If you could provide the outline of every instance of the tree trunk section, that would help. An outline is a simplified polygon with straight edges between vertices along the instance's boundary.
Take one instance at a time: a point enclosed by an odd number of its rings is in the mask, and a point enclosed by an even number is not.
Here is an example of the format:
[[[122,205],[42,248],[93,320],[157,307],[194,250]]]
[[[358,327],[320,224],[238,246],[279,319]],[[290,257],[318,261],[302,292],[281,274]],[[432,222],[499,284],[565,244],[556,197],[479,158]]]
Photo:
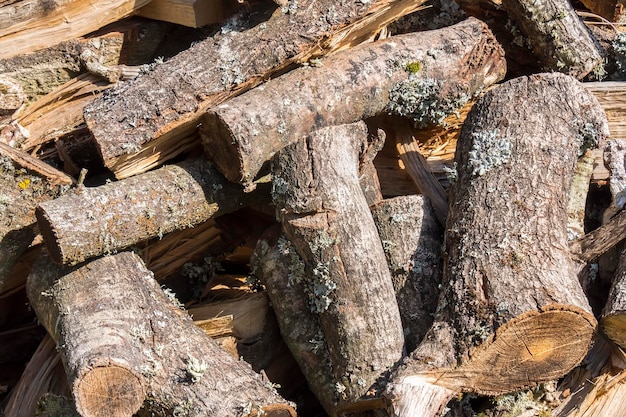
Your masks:
[[[303,259],[306,266],[305,290],[308,295],[310,311],[318,314],[329,354],[336,395],[344,405],[354,402],[364,395],[380,375],[402,357],[404,341],[401,322],[391,280],[382,245],[358,179],[359,155],[368,139],[364,122],[322,129],[281,151],[273,162],[273,199],[285,233]]]
[[[304,67],[270,81],[262,86],[230,100],[211,111],[203,118],[201,132],[206,152],[228,179],[240,182],[249,188],[264,164],[282,148],[325,126],[352,123],[383,112],[388,112],[408,116],[423,125],[440,123],[446,115],[455,111],[478,91],[498,81],[505,75],[505,64],[503,51],[485,24],[475,19],[471,18],[454,26],[436,31],[401,35],[371,44],[362,45],[324,59],[319,67]]]
[[[410,195],[384,200],[371,208],[373,216],[383,247],[391,273],[397,301],[404,329],[405,345],[408,352],[413,351],[419,344],[431,326],[439,295],[443,269],[441,248],[443,244],[443,229],[439,224],[429,200],[421,195]]]
[[[458,180],[451,189],[450,208],[446,231],[446,255],[443,287],[435,322],[421,345],[407,358],[389,386],[389,407],[398,415],[408,415],[427,400],[432,391],[471,391],[483,394],[498,395],[562,376],[582,360],[590,346],[596,322],[578,280],[580,265],[574,261],[569,251],[567,236],[567,206],[571,184],[578,157],[589,147],[602,142],[608,133],[606,117],[594,97],[571,77],[554,73],[514,79],[489,92],[478,101],[465,121],[457,147]],[[419,392],[425,391],[427,395],[420,399]],[[407,397],[412,390],[418,397]],[[397,414],[404,409],[408,414]]]
[[[233,358],[221,349],[192,322],[191,318],[168,298],[138,257],[129,251],[117,255],[104,257],[75,269],[53,265],[47,256],[39,259],[29,277],[27,287],[29,297],[39,319],[56,342],[60,351],[78,411],[84,416],[131,416],[139,411],[139,415],[210,415],[215,416],[260,415],[262,408],[271,416],[295,416],[295,412],[244,363]]]
[[[521,30],[527,37],[535,54],[543,63],[546,70],[557,71],[565,73],[581,79],[594,70],[602,68],[602,55],[597,43],[568,0],[502,0],[503,5],[513,20],[517,22]]]
[[[90,258],[128,247],[136,243],[177,230],[191,227],[214,217],[236,210],[259,195],[251,196],[243,193],[242,187],[229,182],[207,162],[197,158],[120,181],[94,188],[81,187],[61,198],[41,204],[37,209],[37,219],[51,257],[57,262],[68,264],[76,264]]]
[[[194,45],[162,64],[156,65],[151,72],[130,84],[124,84],[105,97],[100,97],[85,109],[85,119],[97,142],[106,166],[121,179],[158,165],[193,146],[180,140],[196,134],[199,119],[209,109],[233,95],[250,88],[309,59],[313,55],[322,55],[339,47],[346,47],[375,35],[386,24],[419,8],[424,1],[404,0],[383,0],[354,3],[338,3],[332,0],[300,0],[292,3],[286,8],[277,8],[269,16],[267,4],[261,2],[248,13],[242,12],[225,24],[220,32]],[[336,41],[332,36],[338,32],[345,36]],[[127,150],[129,146],[139,152],[128,154]],[[355,22],[366,23],[356,27],[350,25]],[[160,155],[155,161],[154,154]]]
[[[283,236],[278,237],[265,236],[257,245],[252,261],[253,269],[266,288],[276,315],[282,336],[301,369],[312,391],[326,411],[332,417],[337,416],[340,397],[335,388],[337,381],[333,376],[328,350],[318,315],[311,311],[308,301],[306,282],[305,264],[290,241]]]

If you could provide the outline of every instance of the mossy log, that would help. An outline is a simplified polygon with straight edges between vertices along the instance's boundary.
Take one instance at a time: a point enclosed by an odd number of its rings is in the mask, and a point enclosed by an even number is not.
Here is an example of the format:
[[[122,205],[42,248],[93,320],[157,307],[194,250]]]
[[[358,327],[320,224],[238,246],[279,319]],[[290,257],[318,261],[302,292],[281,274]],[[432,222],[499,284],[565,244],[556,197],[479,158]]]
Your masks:
[[[568,0],[503,0],[502,3],[512,19],[519,25],[521,31],[528,39],[535,55],[542,61],[545,70],[562,72],[581,79],[595,70],[601,71],[603,58],[599,46],[590,31],[584,24]]]
[[[370,44],[362,45],[326,58],[316,67],[311,66],[298,69],[217,106],[202,119],[201,133],[206,152],[228,179],[240,182],[250,189],[262,166],[280,149],[325,126],[351,123],[385,112],[408,116],[423,125],[440,123],[449,114],[457,110],[478,91],[500,80],[505,72],[504,53],[486,25],[473,17],[454,26],[434,31],[400,35]]]
[[[192,159],[120,181],[93,188],[81,187],[59,199],[40,204],[36,213],[40,229],[51,257],[58,263],[75,264],[90,258],[128,247],[136,243],[177,230],[191,227],[219,215],[234,211],[258,196],[249,196],[244,193],[241,186],[229,182],[208,163],[201,158]]]
[[[439,295],[443,268],[442,261],[443,229],[439,224],[430,201],[421,195],[409,195],[384,200],[370,208],[383,246],[392,278],[404,330],[406,348],[409,353],[416,348],[431,326]]]
[[[425,0],[380,0],[364,2],[337,2],[333,0],[300,0],[285,7],[272,9],[264,2],[253,2],[252,6],[236,15],[223,25],[222,30],[182,52],[164,63],[154,66],[152,71],[129,84],[123,83],[108,94],[97,99],[85,109],[85,119],[100,149],[105,165],[114,172],[118,179],[142,172],[159,165],[195,145],[195,140],[180,140],[195,136],[199,119],[208,109],[241,92],[308,60],[313,55],[322,55],[340,47],[348,47],[368,39],[390,22],[419,8]],[[128,148],[138,151],[129,154]]]
[[[302,281],[309,298],[309,307],[319,318],[331,365],[335,394],[341,407],[359,401],[381,374],[402,357],[404,341],[401,322],[389,271],[380,239],[359,182],[359,158],[368,141],[367,129],[363,121],[354,124],[323,128],[282,150],[273,161],[273,199],[285,233],[305,263],[304,274],[293,278]]]
[[[43,256],[36,262],[28,279],[27,288],[30,301],[41,322],[55,341],[61,354],[77,409],[84,416],[93,416],[170,415],[253,416],[263,414],[273,416],[295,416],[295,411],[244,362],[231,357],[194,324],[190,317],[166,295],[138,256],[129,251],[115,255],[103,257],[74,269],[54,264],[49,257]]]
[[[594,333],[596,322],[578,280],[581,266],[569,252],[566,226],[569,193],[578,158],[588,146],[602,142],[609,133],[606,118],[596,99],[572,77],[555,73],[513,79],[492,90],[479,99],[465,121],[458,143],[456,157],[458,180],[451,188],[449,217],[446,228],[444,280],[435,321],[421,344],[403,363],[388,386],[387,399],[392,416],[436,415],[454,394],[463,391],[497,395],[560,377],[579,363],[587,353]]]

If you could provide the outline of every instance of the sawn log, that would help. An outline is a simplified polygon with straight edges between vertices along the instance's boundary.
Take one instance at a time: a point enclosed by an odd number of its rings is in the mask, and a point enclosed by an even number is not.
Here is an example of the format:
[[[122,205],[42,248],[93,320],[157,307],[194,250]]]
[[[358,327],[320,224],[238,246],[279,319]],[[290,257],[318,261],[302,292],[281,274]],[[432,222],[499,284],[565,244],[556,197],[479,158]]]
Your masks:
[[[596,322],[578,280],[581,266],[569,252],[566,229],[568,196],[578,157],[589,147],[597,146],[609,134],[606,117],[594,97],[572,77],[554,73],[513,79],[485,94],[476,104],[463,125],[456,156],[458,179],[451,189],[450,208],[446,230],[444,281],[435,321],[422,343],[404,362],[389,385],[387,393],[388,408],[394,416],[435,416],[456,392],[469,391],[491,395],[498,395],[562,376],[582,360],[590,346]]]

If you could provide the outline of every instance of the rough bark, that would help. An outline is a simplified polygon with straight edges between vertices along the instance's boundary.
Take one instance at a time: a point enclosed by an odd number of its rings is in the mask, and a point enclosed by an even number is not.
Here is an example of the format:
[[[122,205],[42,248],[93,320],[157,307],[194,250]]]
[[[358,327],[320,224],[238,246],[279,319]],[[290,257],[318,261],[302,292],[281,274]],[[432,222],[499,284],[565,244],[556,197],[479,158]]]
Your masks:
[[[226,177],[250,187],[264,164],[280,149],[302,138],[314,130],[325,126],[351,123],[385,112],[408,116],[421,125],[437,124],[460,107],[475,93],[501,79],[506,71],[503,51],[485,24],[472,18],[454,26],[436,31],[402,35],[374,43],[360,46],[324,59],[319,67],[304,67],[270,81],[264,85],[230,100],[211,111],[202,120],[201,133],[206,152]]]
[[[76,264],[89,258],[121,249],[153,237],[161,236],[172,231],[191,227],[209,219],[242,207],[245,201],[249,202],[258,197],[245,195],[240,186],[228,182],[205,161],[196,158],[121,181],[93,188],[78,188],[72,193],[58,199],[41,204],[37,209],[37,220],[51,257],[57,262],[68,264]]]
[[[29,297],[39,319],[56,342],[61,354],[77,409],[84,416],[130,416],[137,412],[141,415],[211,415],[216,416],[259,415],[262,409],[272,416],[295,416],[295,412],[244,363],[233,358],[223,351],[192,322],[191,318],[168,298],[138,257],[129,251],[113,256],[106,256],[73,270],[53,264],[49,258],[41,257],[33,268],[27,286]]]
[[[304,63],[314,54],[318,55],[362,41],[377,33],[380,28],[395,19],[419,8],[423,1],[399,0],[379,0],[374,2],[338,3],[332,0],[303,0],[291,2],[287,8],[277,8],[269,17],[267,5],[261,2],[248,13],[242,12],[227,22],[220,32],[192,46],[161,65],[155,66],[152,72],[131,83],[121,85],[109,94],[98,99],[85,110],[86,121],[100,147],[105,164],[120,178],[142,172],[157,165],[189,148],[190,144],[179,144],[180,139],[194,134],[200,117],[211,107],[220,103],[228,97],[258,84],[296,64]],[[128,145],[140,152],[127,156]],[[156,151],[159,156],[156,160],[149,158]],[[341,35],[337,40],[333,37],[337,32]]]
[[[0,214],[1,218],[0,225],[0,294],[11,278],[10,274],[22,255],[27,251],[37,233],[35,213],[35,209],[39,203],[54,198],[66,190],[67,186],[52,185],[46,178],[29,171],[25,170],[7,155],[13,156],[13,152],[7,154],[3,151],[5,147],[15,152],[15,150],[0,142]]]
[[[309,308],[318,315],[329,353],[336,394],[342,403],[354,402],[364,395],[381,374],[401,358],[404,342],[401,322],[391,280],[382,245],[358,179],[359,155],[367,145],[367,132],[364,122],[322,129],[281,151],[273,162],[273,198],[286,235],[304,260],[306,273],[304,284],[309,297]]]
[[[581,267],[571,256],[567,242],[567,206],[572,179],[579,155],[588,147],[603,141],[608,132],[606,117],[596,100],[572,77],[554,73],[514,79],[489,92],[477,102],[465,122],[459,139],[456,160],[459,178],[451,190],[450,207],[446,232],[444,281],[435,322],[423,342],[405,361],[390,384],[388,393],[389,407],[395,415],[406,415],[418,409],[433,395],[441,394],[439,406],[431,405],[435,411],[445,405],[445,400],[460,390],[495,395],[560,377],[580,362],[587,353],[595,328],[595,320],[578,280]]]
[[[607,223],[579,238],[571,242],[570,249],[573,255],[582,261],[587,262],[596,259],[612,248],[626,238],[626,211],[622,210],[621,212],[610,219]]]
[[[443,244],[443,229],[439,224],[429,200],[421,195],[413,195],[384,200],[371,208],[391,273],[397,301],[404,329],[405,345],[408,352],[412,352],[419,344],[431,326],[439,295],[443,269],[441,249]]]
[[[521,30],[527,37],[535,54],[543,63],[546,70],[557,71],[565,73],[581,79],[591,72],[602,68],[602,54],[597,43],[568,0],[503,0],[502,3],[512,19],[517,22]]]
[[[319,319],[316,313],[312,312],[308,303],[306,284],[305,264],[289,240],[283,236],[278,237],[264,236],[257,244],[252,260],[253,271],[265,286],[280,327],[281,334],[303,373],[311,389],[326,411],[332,417],[337,416],[340,396],[336,392],[335,383],[339,382],[333,377],[329,353]]]
[[[626,253],[622,251],[609,294],[602,316],[601,323],[604,333],[612,340],[623,348],[626,348],[626,257]]]

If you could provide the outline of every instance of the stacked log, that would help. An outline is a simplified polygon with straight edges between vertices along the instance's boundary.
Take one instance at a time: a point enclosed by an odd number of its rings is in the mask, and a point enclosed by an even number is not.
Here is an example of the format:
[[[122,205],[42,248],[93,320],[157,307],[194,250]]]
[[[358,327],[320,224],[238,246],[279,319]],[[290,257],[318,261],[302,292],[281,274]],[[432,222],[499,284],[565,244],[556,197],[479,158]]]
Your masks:
[[[594,30],[566,0],[436,1],[421,15],[424,1],[380,0],[372,2],[288,1],[209,4],[197,1],[162,0],[137,4],[107,3],[106,18],[71,23],[73,16],[93,16],[93,8],[83,1],[69,0],[22,10],[29,0],[0,7],[21,14],[0,30],[0,43],[9,45],[0,56],[0,204],[0,366],[32,357],[24,372],[0,372],[0,397],[7,386],[6,415],[56,415],[113,416],[147,415],[290,416],[439,416],[447,408],[470,407],[451,400],[466,394],[497,397],[537,385],[534,410],[556,409],[560,391],[582,388],[566,402],[599,401],[585,416],[597,415],[602,389],[607,409],[615,409],[625,365],[616,346],[624,346],[624,261],[607,268],[607,251],[618,257],[625,234],[623,204],[624,146],[616,139],[601,150],[609,131],[619,138],[624,111],[615,90],[622,82],[579,82],[621,76],[623,37]],[[199,30],[134,18],[76,40],[78,34],[133,13],[193,26],[219,22]],[[592,10],[617,20],[620,2],[587,2]],[[591,350],[597,319],[604,334]],[[29,13],[37,22],[19,26]],[[568,374],[560,388],[555,381]]]

